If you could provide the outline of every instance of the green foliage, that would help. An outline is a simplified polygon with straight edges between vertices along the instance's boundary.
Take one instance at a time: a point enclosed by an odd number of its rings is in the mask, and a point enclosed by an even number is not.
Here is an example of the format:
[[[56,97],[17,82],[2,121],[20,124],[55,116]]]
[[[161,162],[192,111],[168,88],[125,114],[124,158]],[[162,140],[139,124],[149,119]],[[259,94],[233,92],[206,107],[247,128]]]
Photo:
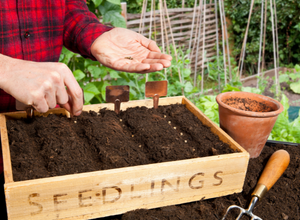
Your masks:
[[[225,73],[224,60],[223,56],[220,52],[219,59],[219,61],[217,60],[217,56],[210,57],[212,58],[210,59],[214,61],[207,61],[208,65],[207,69],[208,73],[207,75],[208,79],[217,81],[220,75],[220,80],[223,81],[224,81],[225,77]],[[236,76],[237,74],[238,68],[237,70],[236,63],[233,57],[230,57],[230,61],[232,66],[236,66],[235,67],[231,69],[233,75]],[[229,68],[228,64],[226,68],[227,77],[228,79],[229,73]],[[227,61],[227,56],[226,58],[226,63]]]
[[[121,27],[126,28],[126,22],[124,18],[121,14],[122,10],[119,4],[113,3],[109,1],[105,1],[98,7],[103,17],[103,22],[106,23],[111,22],[112,25],[116,27]]]
[[[124,2],[128,3],[127,4],[127,11],[128,13],[137,14],[142,12],[143,0],[125,0]],[[166,0],[167,8],[182,8],[182,0]],[[194,0],[186,0],[184,6],[186,8],[193,8],[194,6]],[[151,1],[149,0],[148,3],[147,7],[148,11],[151,9]],[[156,1],[156,7],[155,5],[156,11],[159,7],[159,1]]]
[[[200,109],[207,117],[218,125],[219,125],[219,118],[218,105],[216,101],[216,96],[212,95],[208,95],[210,96],[203,96],[199,98],[195,98],[194,101],[195,106]]]
[[[300,7],[300,1],[288,0],[275,0],[277,8],[278,32],[280,66],[300,63],[300,38],[298,37],[300,32],[300,19],[299,15]],[[233,56],[239,57],[248,21],[251,1],[239,0],[225,0],[225,12],[227,17],[231,20],[232,24],[229,28],[230,35],[234,40]],[[256,0],[254,4],[253,11],[249,28],[246,50],[245,63],[244,61],[245,70],[251,73],[257,73],[257,66],[259,49],[261,6],[261,0]],[[272,27],[271,22],[270,1],[268,1],[266,39],[266,50],[265,58],[267,66],[267,69],[273,68],[273,48]]]
[[[87,0],[87,4],[90,11],[94,13],[99,19],[101,18],[103,23],[110,23],[112,26],[117,27],[121,27],[126,28],[126,22],[124,18],[121,14],[122,9],[121,8],[120,0]]]
[[[130,100],[134,100],[145,99],[145,88],[146,78],[144,75],[140,75],[135,73],[119,72],[115,72],[118,73],[114,76],[110,76],[114,78],[115,79],[110,82],[113,85],[126,85],[130,86]]]
[[[225,70],[224,64],[224,59],[222,54],[219,55],[219,59],[218,61],[216,56],[212,57],[212,61],[208,61],[207,64],[207,69],[205,75],[208,77],[205,79],[212,81],[218,82],[218,81],[220,77],[220,86],[221,90],[227,89],[225,87],[233,86],[234,87],[239,87],[243,86],[239,79],[239,75],[238,68],[234,59],[234,58],[230,57],[231,67],[231,81],[230,78],[230,71],[228,63]],[[225,84],[225,72],[226,70],[226,77],[227,81]],[[217,85],[212,87],[212,89],[217,89]],[[226,58],[226,63],[227,61],[227,56]]]
[[[284,95],[282,95],[281,103],[284,107],[283,113],[279,114],[279,115],[271,133],[269,137],[270,140],[282,141],[287,142],[300,143],[300,113],[298,118],[291,122],[289,121],[288,110],[289,109],[288,98]]]
[[[124,0],[126,1],[122,1],[127,3],[127,13],[136,14],[137,14],[142,12],[143,0]]]
[[[300,94],[300,66],[298,64],[294,66],[296,67],[295,68],[296,72],[292,72],[288,71],[283,74],[280,74],[279,77],[279,83],[282,83],[284,82],[290,87],[286,89],[290,89],[295,93],[296,93]]]
[[[113,72],[114,71],[100,64],[99,62],[90,60],[91,59],[86,59],[70,51],[65,48],[63,48],[59,61],[66,64],[72,71],[73,69],[73,74],[75,78],[78,82],[84,92],[85,104],[91,104],[100,103],[105,101],[105,87],[109,84],[104,80],[107,76],[109,72]]]

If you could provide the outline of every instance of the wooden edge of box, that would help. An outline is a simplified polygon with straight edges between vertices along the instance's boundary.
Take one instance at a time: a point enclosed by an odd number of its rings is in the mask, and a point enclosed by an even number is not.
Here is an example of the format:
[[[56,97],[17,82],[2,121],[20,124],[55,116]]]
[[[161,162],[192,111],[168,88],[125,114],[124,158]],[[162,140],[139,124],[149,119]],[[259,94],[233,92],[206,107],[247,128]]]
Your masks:
[[[2,149],[3,165],[3,169],[5,181],[5,183],[9,183],[13,182],[12,169],[10,152],[9,147],[8,136],[6,126],[6,119],[5,115],[1,114],[0,115],[0,134]]]
[[[34,114],[34,116],[41,117],[46,117],[51,114],[59,114],[66,115],[66,117],[70,117],[70,113],[65,109],[63,108],[53,108],[55,109],[51,109],[45,113],[41,113],[36,111],[35,109]],[[26,112],[24,111],[18,111],[14,112],[9,112],[0,114],[6,116],[7,118],[16,119],[26,118],[27,116]]]
[[[248,159],[246,154],[237,153],[167,162],[156,164],[152,164],[84,173],[22,181],[5,184],[5,191],[7,202],[7,207],[9,219],[22,219],[29,217],[32,219],[55,219],[59,214],[59,219],[83,219],[107,216],[121,214],[127,211],[143,208],[150,209],[170,205],[178,204],[227,195],[229,194],[241,192],[245,178]],[[203,186],[201,181],[206,181]],[[224,167],[224,162],[228,165]],[[78,203],[83,203],[81,207]]]
[[[116,168],[111,169],[107,170],[102,170],[82,173],[63,175],[64,176],[47,177],[38,179],[18,181],[10,183],[8,188],[15,188],[22,187],[30,185],[35,185],[47,183],[52,182],[59,182],[63,181],[67,179],[72,180],[78,180],[78,178],[88,178],[94,176],[105,175],[114,175],[125,172],[129,172],[139,170],[143,170],[158,169],[159,173],[159,168],[163,168],[172,167],[180,162],[180,165],[184,166],[188,164],[199,162],[199,161],[204,162],[210,162],[217,161],[221,159],[243,158],[247,159],[247,154],[241,154],[233,153],[231,154],[225,154],[206,157],[187,159],[182,160],[178,161],[172,161],[164,162],[149,164],[135,166]]]

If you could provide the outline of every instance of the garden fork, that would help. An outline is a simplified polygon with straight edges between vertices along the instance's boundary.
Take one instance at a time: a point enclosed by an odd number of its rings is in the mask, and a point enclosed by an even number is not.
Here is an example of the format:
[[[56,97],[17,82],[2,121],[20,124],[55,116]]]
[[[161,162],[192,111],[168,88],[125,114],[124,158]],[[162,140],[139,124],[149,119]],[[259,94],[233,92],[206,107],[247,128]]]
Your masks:
[[[235,205],[230,206],[227,210],[222,220],[226,220],[225,219],[229,211],[236,208],[240,210],[240,212],[236,220],[239,220],[245,214],[251,217],[251,220],[262,220],[261,218],[253,214],[253,210],[256,203],[263,198],[263,197],[277,181],[286,169],[290,161],[290,157],[288,152],[284,150],[279,150],[273,153],[273,154],[268,161],[266,166],[259,180],[255,189],[252,194],[252,198],[250,203],[248,209],[245,209],[239,206]]]

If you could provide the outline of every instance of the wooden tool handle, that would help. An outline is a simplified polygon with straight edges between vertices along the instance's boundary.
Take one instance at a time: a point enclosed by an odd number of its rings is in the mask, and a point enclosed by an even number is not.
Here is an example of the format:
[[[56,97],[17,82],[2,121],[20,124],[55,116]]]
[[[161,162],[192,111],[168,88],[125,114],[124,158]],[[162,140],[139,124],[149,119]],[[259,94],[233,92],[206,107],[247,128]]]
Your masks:
[[[261,184],[265,185],[267,188],[267,190],[271,190],[270,189],[276,182],[280,177],[286,169],[288,167],[290,160],[290,156],[288,152],[284,150],[279,150],[273,153],[273,154],[268,161],[258,182],[258,185]]]

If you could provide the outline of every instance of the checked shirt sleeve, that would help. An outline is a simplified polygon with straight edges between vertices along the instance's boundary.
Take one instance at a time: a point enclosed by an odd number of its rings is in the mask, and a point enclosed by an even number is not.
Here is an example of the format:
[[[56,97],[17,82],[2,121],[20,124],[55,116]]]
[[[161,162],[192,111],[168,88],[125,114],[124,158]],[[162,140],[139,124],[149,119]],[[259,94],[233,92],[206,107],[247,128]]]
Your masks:
[[[91,59],[95,60],[90,50],[91,46],[95,39],[105,32],[110,30],[113,28],[101,24],[97,17],[93,13],[89,11],[85,1],[83,0],[66,0],[65,18],[64,27],[64,45],[69,49],[76,53],[78,53],[85,57],[91,58]]]

